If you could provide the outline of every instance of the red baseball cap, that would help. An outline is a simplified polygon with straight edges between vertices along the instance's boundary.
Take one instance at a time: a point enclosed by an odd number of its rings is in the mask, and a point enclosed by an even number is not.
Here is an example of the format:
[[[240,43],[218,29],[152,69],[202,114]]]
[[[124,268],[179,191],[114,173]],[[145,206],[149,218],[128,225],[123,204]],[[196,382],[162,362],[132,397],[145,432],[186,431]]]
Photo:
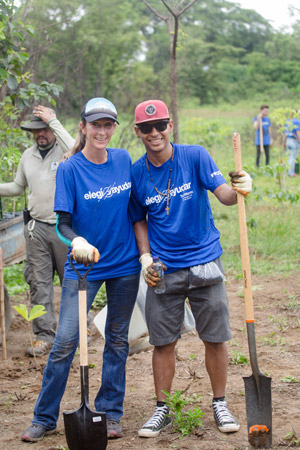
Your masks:
[[[159,100],[147,100],[137,105],[135,111],[135,123],[138,124],[145,122],[162,119],[169,119],[170,117],[168,109],[166,105],[163,101]]]

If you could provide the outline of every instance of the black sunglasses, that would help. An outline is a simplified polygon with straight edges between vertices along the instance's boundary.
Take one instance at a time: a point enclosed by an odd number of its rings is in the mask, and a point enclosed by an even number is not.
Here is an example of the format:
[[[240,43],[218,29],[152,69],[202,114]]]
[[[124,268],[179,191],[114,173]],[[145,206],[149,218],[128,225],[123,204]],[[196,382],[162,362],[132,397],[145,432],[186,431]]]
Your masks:
[[[138,129],[143,133],[141,134],[148,134],[152,131],[153,127],[159,132],[165,131],[166,130],[169,123],[169,120],[163,120],[161,121],[153,124],[151,123],[145,123],[139,124],[137,125]]]

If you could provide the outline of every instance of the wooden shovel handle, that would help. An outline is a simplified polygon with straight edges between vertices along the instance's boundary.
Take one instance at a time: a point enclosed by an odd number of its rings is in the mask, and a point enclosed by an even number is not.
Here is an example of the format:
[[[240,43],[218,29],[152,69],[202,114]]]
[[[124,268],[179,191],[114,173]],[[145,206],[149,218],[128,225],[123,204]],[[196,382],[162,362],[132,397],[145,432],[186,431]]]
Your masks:
[[[264,153],[263,138],[263,132],[262,123],[262,119],[259,119],[259,129],[260,145],[260,152],[263,153]]]
[[[254,314],[252,294],[250,263],[248,241],[248,234],[247,229],[245,207],[245,203],[244,196],[237,192],[238,208],[239,218],[240,240],[241,256],[242,264],[243,282],[245,305],[246,323],[254,322]],[[240,137],[239,133],[233,133],[233,144],[235,164],[235,170],[238,171],[242,170],[241,148],[241,144]]]
[[[5,360],[7,359],[6,342],[5,315],[6,317],[5,310],[5,302],[4,289],[3,268],[3,254],[1,246],[0,248],[0,310],[1,326],[2,348],[2,359]]]
[[[80,366],[88,366],[88,354],[87,331],[87,309],[86,290],[79,290],[79,332],[80,354]]]

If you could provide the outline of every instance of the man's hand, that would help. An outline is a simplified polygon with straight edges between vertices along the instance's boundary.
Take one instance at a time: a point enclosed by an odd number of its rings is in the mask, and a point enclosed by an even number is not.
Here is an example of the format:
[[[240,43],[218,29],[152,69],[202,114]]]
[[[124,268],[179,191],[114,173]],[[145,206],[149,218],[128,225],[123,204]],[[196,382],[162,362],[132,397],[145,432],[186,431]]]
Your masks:
[[[144,277],[146,283],[150,286],[151,286],[151,279],[149,278],[148,271],[151,266],[153,262],[153,259],[150,253],[145,253],[140,257],[139,262],[141,263],[142,267],[142,273]],[[154,287],[156,284],[155,282]]]
[[[252,180],[249,174],[246,172],[242,170],[243,171],[233,171],[229,172],[229,175],[231,179],[232,189],[233,189],[243,195],[246,196],[252,191]]]
[[[146,284],[150,287],[155,287],[159,281],[160,279],[157,272],[153,269],[152,265],[153,263],[153,259],[150,253],[144,253],[140,258],[139,260],[142,265],[142,271]],[[168,269],[166,267],[163,263],[163,267],[164,271]]]
[[[96,247],[95,247],[90,244],[82,237],[78,237],[74,238],[71,245],[72,245],[73,251],[72,249],[73,256],[76,262],[79,263],[84,264],[82,265],[87,266],[93,262],[98,262],[100,256],[99,252]]]
[[[40,118],[47,124],[51,119],[55,119],[56,118],[56,114],[54,110],[50,108],[42,106],[43,105],[38,105],[38,106],[34,108],[33,113],[35,116]]]

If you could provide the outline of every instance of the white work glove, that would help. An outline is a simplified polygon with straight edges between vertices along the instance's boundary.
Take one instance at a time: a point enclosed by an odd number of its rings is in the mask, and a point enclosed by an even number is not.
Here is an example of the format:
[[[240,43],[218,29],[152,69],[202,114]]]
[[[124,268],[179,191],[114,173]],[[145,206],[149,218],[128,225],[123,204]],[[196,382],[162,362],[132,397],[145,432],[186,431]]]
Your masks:
[[[148,270],[151,265],[152,265],[153,261],[153,259],[150,253],[144,253],[139,259],[140,264],[141,262],[142,268],[142,273],[147,284],[148,284]]]
[[[242,170],[243,171],[233,171],[229,172],[229,175],[231,179],[232,188],[236,191],[245,196],[247,196],[252,190],[252,180],[249,174],[246,172]]]
[[[99,252],[96,247],[93,246],[87,242],[87,240],[82,237],[75,237],[71,243],[72,247],[72,253],[75,260],[78,263],[84,264],[84,266],[87,266],[93,262],[98,262],[100,256]]]

